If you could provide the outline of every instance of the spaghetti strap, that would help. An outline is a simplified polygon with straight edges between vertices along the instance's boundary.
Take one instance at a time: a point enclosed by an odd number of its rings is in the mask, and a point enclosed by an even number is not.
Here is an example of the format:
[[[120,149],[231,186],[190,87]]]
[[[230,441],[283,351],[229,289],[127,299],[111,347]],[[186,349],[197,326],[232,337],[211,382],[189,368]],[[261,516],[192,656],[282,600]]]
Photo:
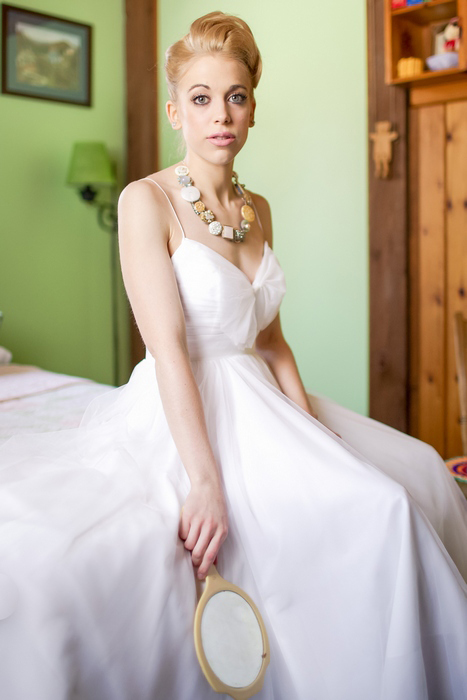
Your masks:
[[[168,195],[162,187],[157,182],[152,179],[148,177],[145,177],[140,179],[143,179],[148,180],[159,187],[166,197],[178,222],[184,238],[186,237],[185,233],[179,218]]]

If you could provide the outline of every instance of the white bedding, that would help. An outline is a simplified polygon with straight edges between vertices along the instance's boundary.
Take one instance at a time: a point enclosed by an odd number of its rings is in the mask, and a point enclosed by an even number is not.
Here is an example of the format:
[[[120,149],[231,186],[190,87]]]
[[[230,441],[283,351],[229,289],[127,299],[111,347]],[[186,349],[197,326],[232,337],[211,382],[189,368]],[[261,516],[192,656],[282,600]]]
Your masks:
[[[0,366],[0,443],[14,434],[24,434],[36,432],[42,432],[72,428],[78,426],[85,409],[92,399],[103,392],[111,390],[113,387],[82,378],[47,371],[36,367],[14,364]]]

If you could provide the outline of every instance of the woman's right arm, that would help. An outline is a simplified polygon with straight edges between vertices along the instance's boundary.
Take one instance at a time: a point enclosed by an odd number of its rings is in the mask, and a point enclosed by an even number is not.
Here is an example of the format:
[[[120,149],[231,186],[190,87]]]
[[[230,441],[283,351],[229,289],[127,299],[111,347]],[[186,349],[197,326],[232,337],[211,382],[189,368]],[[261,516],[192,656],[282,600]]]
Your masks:
[[[198,577],[203,579],[227,534],[227,510],[219,470],[209,440],[201,398],[188,355],[184,316],[175,275],[167,245],[170,233],[170,220],[164,195],[148,182],[136,181],[127,185],[120,194],[118,205],[118,233],[123,280],[136,321],[144,342],[155,361],[156,375],[162,402],[169,427],[179,454],[191,482],[191,489],[182,511],[179,534],[187,549],[192,551],[193,566],[199,566]]]

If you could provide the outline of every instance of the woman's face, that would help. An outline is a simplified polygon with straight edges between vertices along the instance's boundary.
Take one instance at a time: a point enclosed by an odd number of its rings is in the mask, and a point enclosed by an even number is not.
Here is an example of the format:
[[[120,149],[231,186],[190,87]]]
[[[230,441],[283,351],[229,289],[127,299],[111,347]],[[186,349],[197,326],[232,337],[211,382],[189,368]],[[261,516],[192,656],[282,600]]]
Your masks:
[[[166,107],[170,122],[177,121],[177,127],[182,129],[187,151],[187,158],[193,152],[203,159],[216,164],[225,164],[231,162],[247,140],[249,127],[254,114],[255,102],[251,95],[251,80],[248,72],[244,65],[237,61],[216,55],[210,54],[192,60],[178,85],[177,103],[167,102]],[[231,134],[229,138],[214,138],[214,134]]]

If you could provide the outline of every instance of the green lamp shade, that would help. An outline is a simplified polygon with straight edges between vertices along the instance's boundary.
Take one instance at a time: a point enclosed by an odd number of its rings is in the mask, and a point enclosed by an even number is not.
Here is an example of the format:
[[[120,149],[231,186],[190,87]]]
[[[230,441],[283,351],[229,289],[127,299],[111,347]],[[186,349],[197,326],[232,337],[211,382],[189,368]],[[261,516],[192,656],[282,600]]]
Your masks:
[[[89,185],[93,184],[100,185],[111,185],[116,183],[116,178],[113,171],[113,167],[105,144],[101,142],[76,142],[73,147],[72,155],[67,178],[67,184],[72,185]]]

